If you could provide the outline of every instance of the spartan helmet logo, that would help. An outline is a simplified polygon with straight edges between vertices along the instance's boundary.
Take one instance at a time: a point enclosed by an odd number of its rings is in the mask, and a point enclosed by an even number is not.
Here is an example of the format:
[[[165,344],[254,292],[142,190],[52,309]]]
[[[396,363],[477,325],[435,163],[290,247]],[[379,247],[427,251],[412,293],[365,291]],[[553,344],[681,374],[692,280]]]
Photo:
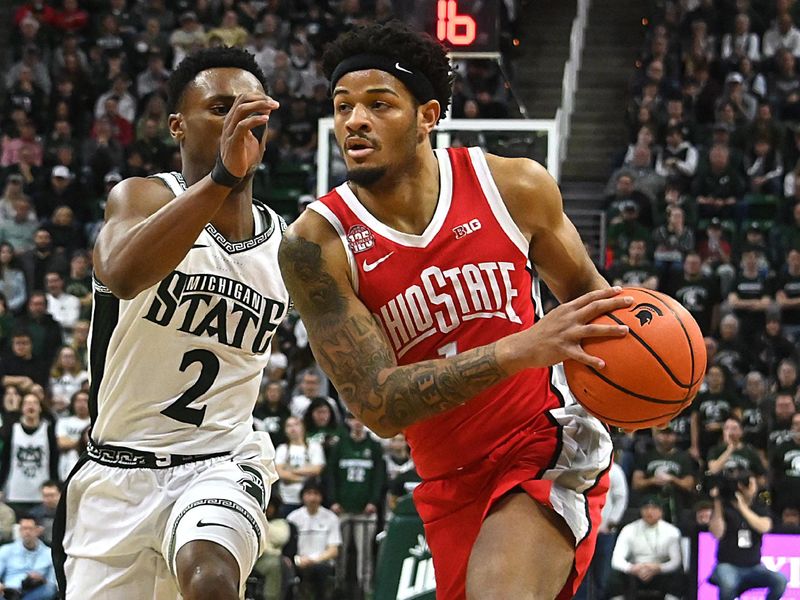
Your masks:
[[[638,320],[641,327],[643,327],[651,323],[655,316],[663,316],[663,312],[657,307],[649,303],[640,303],[629,310],[631,311]]]

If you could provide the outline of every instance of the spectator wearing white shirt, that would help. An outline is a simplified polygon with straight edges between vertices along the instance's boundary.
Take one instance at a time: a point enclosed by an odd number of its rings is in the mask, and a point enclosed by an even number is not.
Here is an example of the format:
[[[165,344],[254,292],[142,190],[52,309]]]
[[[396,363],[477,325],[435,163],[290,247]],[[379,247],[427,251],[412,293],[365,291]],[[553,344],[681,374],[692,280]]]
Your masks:
[[[286,516],[290,512],[298,508],[301,504],[301,492],[303,484],[309,479],[320,475],[326,463],[323,448],[319,443],[312,441],[307,441],[305,427],[301,419],[291,416],[285,421],[284,430],[288,442],[280,445],[276,450],[275,463],[279,478],[278,489],[283,503],[282,510],[282,516]]]
[[[683,594],[684,582],[680,543],[681,535],[678,528],[662,519],[663,510],[659,500],[655,497],[646,498],[641,507],[641,518],[627,525],[620,531],[612,556],[612,568],[608,596],[613,600],[620,600],[627,597],[636,597],[637,592],[643,590],[653,590],[665,593],[664,600],[677,600]]]
[[[795,26],[791,14],[787,12],[778,16],[773,25],[764,35],[763,40],[763,54],[764,58],[771,58],[781,49],[787,49],[796,57],[800,56],[800,31]]]
[[[317,478],[307,480],[302,489],[302,506],[288,515],[287,520],[296,526],[298,531],[297,553],[294,557],[294,563],[301,581],[312,588],[314,600],[325,600],[329,595],[328,578],[334,574],[334,561],[337,557],[342,542],[338,517],[331,511],[322,506],[322,486]]]
[[[82,436],[90,424],[89,401],[89,394],[85,391],[77,391],[70,400],[70,414],[59,418],[56,422],[56,439],[60,454],[59,463],[59,472],[61,480],[65,481],[78,459]]]
[[[79,360],[76,351],[70,346],[63,346],[58,351],[50,372],[50,389],[53,409],[57,416],[61,417],[67,414],[73,395],[88,383],[89,377],[88,372],[84,369]]]
[[[292,397],[289,404],[289,408],[292,415],[302,419],[306,411],[314,398],[319,397],[325,397],[336,417],[341,422],[343,416],[336,401],[332,398],[325,396],[321,391],[322,382],[319,374],[310,369],[303,372],[300,377],[299,388],[301,393]]]
[[[736,65],[742,57],[746,57],[755,62],[759,62],[761,57],[760,50],[760,40],[757,34],[750,31],[750,17],[745,13],[740,13],[735,17],[734,32],[725,34],[722,39],[721,54],[722,59]]]
[[[64,289],[65,283],[62,274],[56,271],[49,271],[45,277],[45,281],[47,304],[47,310],[62,328],[68,344],[72,337],[72,332],[78,319],[79,321],[81,308],[80,299],[73,295],[66,293]]]
[[[657,174],[665,178],[670,178],[681,182],[685,189],[689,187],[692,178],[695,174],[698,163],[698,150],[689,142],[684,140],[682,128],[678,125],[674,125],[667,128],[666,135],[666,144],[658,153],[655,170]]]

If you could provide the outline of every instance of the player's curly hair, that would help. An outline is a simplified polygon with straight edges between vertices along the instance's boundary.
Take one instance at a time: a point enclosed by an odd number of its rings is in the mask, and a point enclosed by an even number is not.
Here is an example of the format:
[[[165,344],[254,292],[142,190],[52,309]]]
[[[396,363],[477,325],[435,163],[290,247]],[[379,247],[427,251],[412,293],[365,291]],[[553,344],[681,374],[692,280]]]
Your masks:
[[[263,72],[256,62],[252,54],[242,49],[231,47],[213,47],[202,49],[184,58],[170,76],[168,83],[168,89],[167,108],[170,113],[176,112],[187,86],[191,83],[200,72],[215,68],[237,68],[251,73],[257,78],[266,92],[268,88],[266,78]]]
[[[444,47],[429,35],[415,31],[398,21],[394,20],[384,24],[374,24],[358,27],[343,35],[326,46],[322,59],[323,73],[329,80],[338,64],[350,57],[361,54],[376,54],[386,56],[392,59],[400,59],[425,75],[433,86],[435,97],[442,109],[441,118],[445,115],[451,99],[454,75]]]

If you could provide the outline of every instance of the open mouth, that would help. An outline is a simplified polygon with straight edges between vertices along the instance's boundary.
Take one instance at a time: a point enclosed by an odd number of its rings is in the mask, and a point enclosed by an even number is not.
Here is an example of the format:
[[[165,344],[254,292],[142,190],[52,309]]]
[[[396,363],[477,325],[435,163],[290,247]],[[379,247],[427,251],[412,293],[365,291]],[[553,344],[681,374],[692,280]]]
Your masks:
[[[362,138],[348,138],[345,143],[345,150],[346,154],[352,157],[357,158],[365,157],[374,151],[374,147],[367,141]]]

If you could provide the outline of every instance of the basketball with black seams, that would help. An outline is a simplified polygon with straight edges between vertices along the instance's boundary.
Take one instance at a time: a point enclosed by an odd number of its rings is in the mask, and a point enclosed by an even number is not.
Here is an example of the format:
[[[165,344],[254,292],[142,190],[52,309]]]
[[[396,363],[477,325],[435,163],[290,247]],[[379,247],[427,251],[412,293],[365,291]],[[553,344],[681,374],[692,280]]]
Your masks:
[[[622,295],[633,297],[634,301],[630,306],[600,316],[591,322],[596,324],[627,325],[630,331],[623,338],[585,338],[581,344],[586,352],[603,360],[606,366],[599,370],[573,360],[564,361],[564,366],[568,384],[575,398],[592,414],[606,423],[628,430],[640,429],[665,424],[691,404],[703,381],[706,365],[706,350],[701,330],[689,312],[669,295],[646,289],[632,287],[623,289]]]

